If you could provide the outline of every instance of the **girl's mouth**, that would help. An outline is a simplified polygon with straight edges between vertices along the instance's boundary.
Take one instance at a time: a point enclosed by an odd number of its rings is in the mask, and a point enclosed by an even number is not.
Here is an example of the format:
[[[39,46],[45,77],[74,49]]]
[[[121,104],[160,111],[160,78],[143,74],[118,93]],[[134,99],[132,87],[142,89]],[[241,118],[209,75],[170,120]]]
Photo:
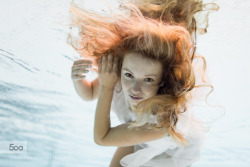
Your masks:
[[[129,95],[132,100],[141,100],[143,98],[134,96]]]

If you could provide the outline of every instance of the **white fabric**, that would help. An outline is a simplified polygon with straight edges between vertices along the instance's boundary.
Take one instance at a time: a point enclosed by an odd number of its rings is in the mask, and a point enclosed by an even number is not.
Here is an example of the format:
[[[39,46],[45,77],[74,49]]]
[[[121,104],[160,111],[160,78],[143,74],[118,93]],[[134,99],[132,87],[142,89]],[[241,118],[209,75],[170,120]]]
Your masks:
[[[169,135],[157,140],[140,144],[134,146],[134,153],[130,154],[126,156],[121,159],[120,164],[125,167],[187,167],[191,165],[196,161],[199,160],[200,150],[203,145],[204,137],[204,132],[199,124],[194,120],[192,112],[189,110],[180,115],[176,128],[183,136],[187,140],[189,144],[187,147],[185,147],[175,142]],[[121,123],[127,123],[135,120],[136,116],[133,112],[129,110],[128,103],[125,99],[121,89],[120,89],[118,83],[114,92],[111,106],[111,110],[116,114]],[[155,122],[156,119],[151,115],[149,122]]]

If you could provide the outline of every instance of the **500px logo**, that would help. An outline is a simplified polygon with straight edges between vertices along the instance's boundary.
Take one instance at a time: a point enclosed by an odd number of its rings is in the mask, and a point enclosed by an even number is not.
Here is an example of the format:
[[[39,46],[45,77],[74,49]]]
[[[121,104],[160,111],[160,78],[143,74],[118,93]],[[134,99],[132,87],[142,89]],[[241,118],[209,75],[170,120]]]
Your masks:
[[[14,146],[14,144],[10,144],[9,146],[9,150],[12,151],[23,151],[23,146]]]
[[[16,153],[20,154],[27,153],[27,141],[0,141],[0,153],[12,153],[16,154]]]

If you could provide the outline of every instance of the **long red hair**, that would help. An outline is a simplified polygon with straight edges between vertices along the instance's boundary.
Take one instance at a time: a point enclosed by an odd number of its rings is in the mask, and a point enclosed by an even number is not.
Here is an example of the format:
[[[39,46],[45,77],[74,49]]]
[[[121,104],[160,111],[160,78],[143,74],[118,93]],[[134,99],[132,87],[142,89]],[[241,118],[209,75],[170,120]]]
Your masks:
[[[131,0],[131,2],[121,5],[120,8],[125,13],[113,14],[109,16],[103,16],[89,12],[80,8],[73,4],[70,11],[73,13],[72,18],[72,26],[79,27],[81,40],[75,40],[69,35],[68,41],[81,55],[98,58],[104,55],[111,54],[116,55],[120,59],[118,75],[120,76],[120,72],[124,54],[131,51],[140,53],[144,56],[153,60],[161,61],[163,68],[162,80],[164,84],[159,90],[156,96],[145,100],[139,103],[136,108],[138,116],[136,121],[129,127],[135,127],[146,123],[145,115],[148,119],[151,114],[157,115],[158,123],[153,127],[158,129],[167,128],[170,135],[178,142],[183,144],[187,144],[183,136],[175,129],[179,114],[186,111],[186,105],[190,99],[190,91],[195,87],[199,87],[195,82],[194,70],[192,63],[194,59],[200,57],[204,62],[203,75],[206,67],[206,63],[204,57],[195,54],[195,36],[197,30],[206,32],[207,24],[203,28],[195,16],[196,15],[207,10],[207,6],[200,0]],[[214,4],[210,9],[217,10],[217,6]],[[207,23],[207,15],[206,15],[202,22]],[[207,85],[212,88],[212,85],[208,84]],[[157,112],[152,114],[153,110]]]

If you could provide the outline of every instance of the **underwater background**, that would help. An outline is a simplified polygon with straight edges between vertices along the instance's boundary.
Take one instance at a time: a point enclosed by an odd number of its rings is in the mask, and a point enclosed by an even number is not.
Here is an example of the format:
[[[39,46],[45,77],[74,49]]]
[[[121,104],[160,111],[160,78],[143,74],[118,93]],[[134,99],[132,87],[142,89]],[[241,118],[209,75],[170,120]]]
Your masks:
[[[107,167],[110,162],[116,147],[103,147],[95,144],[93,138],[93,129],[95,106],[97,101],[85,102],[76,94],[71,79],[71,68],[76,54],[73,48],[66,44],[67,34],[70,30],[67,24],[69,13],[70,0],[41,0],[37,1],[27,0],[0,0],[0,135],[0,167],[34,167]],[[250,167],[250,100],[249,95],[250,77],[250,20],[249,16],[250,6],[250,1],[236,0],[222,0],[217,2],[220,7],[219,11],[210,14],[208,33],[198,37],[198,43],[197,52],[205,57],[207,61],[207,72],[211,82],[215,89],[209,100],[225,107],[226,111],[225,115],[214,123],[212,125],[207,137],[206,146],[202,151],[200,161],[196,162],[192,167]],[[97,0],[83,2],[83,7],[95,10],[100,10],[104,7],[102,2]],[[112,124],[118,124],[117,118],[112,116]],[[22,150],[8,150],[9,148]],[[91,74],[87,77],[91,79]]]

